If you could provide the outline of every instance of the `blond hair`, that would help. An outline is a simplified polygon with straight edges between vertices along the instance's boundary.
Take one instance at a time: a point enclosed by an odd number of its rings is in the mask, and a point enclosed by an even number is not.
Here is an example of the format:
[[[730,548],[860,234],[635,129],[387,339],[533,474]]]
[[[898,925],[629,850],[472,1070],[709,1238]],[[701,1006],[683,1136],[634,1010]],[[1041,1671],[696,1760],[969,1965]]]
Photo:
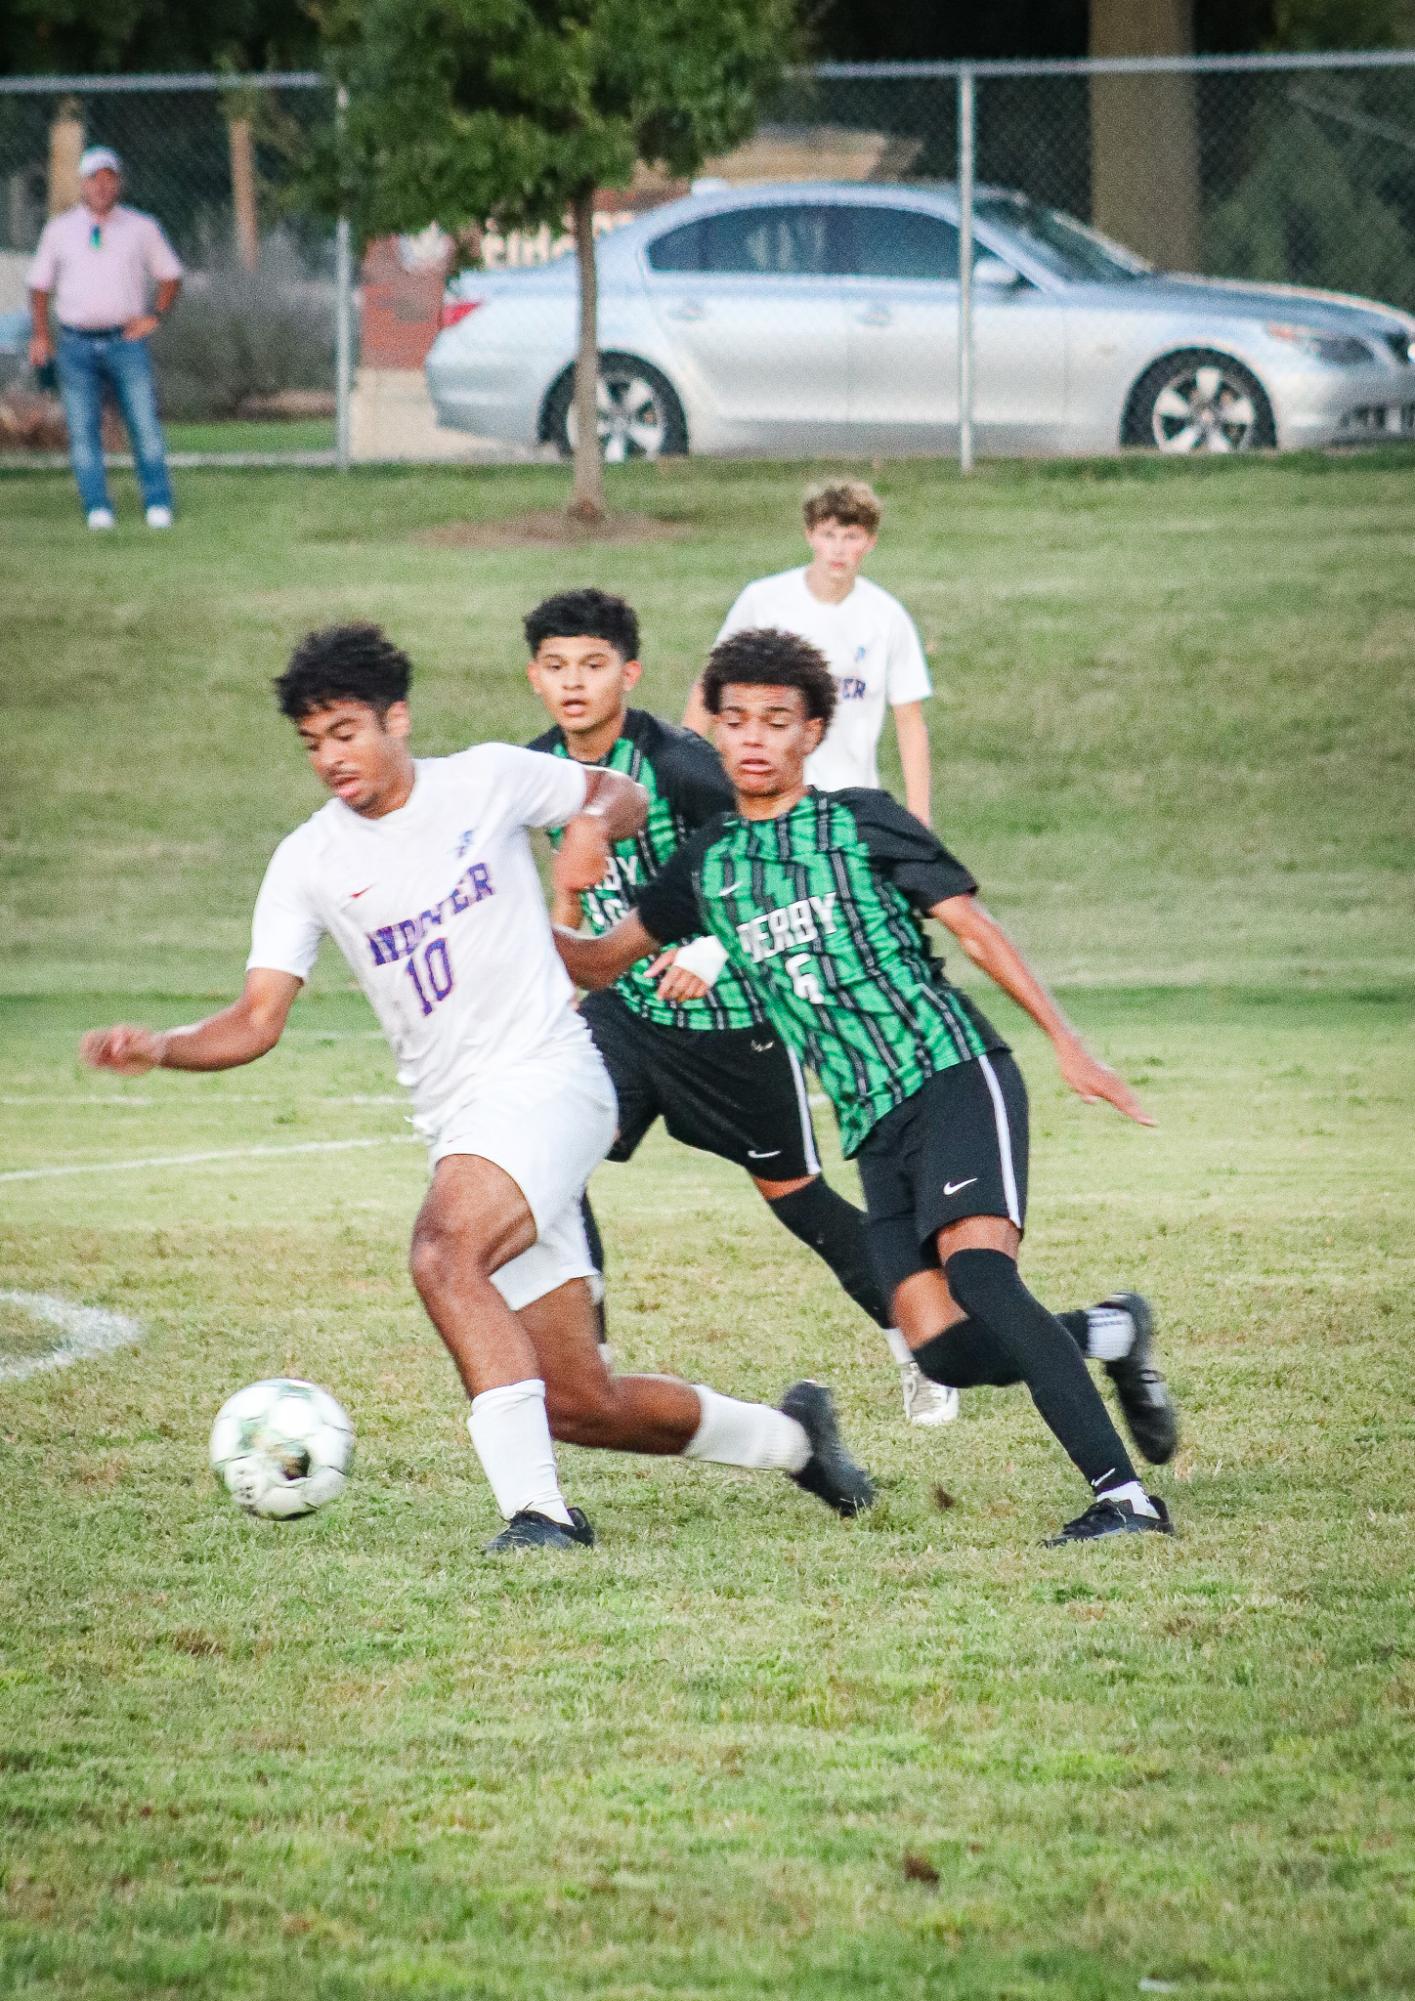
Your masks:
[[[883,513],[882,502],[869,484],[861,480],[827,481],[814,487],[806,494],[803,505],[803,518],[808,532],[829,519],[846,526],[860,526],[872,535],[878,533]]]

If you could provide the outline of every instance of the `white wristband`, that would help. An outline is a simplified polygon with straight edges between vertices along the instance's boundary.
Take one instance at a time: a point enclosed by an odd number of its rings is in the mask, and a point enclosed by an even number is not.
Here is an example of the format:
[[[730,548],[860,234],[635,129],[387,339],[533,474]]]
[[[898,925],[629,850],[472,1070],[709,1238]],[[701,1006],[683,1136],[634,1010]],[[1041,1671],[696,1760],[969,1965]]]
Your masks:
[[[702,980],[710,987],[714,984],[727,962],[728,955],[725,947],[713,936],[700,936],[678,950],[674,963]]]

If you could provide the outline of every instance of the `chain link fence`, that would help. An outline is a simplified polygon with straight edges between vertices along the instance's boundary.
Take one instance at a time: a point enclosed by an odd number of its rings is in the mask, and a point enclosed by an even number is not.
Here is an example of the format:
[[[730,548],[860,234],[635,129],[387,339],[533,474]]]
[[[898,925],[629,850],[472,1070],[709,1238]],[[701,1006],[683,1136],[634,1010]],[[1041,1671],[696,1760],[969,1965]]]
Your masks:
[[[792,76],[752,140],[689,189],[649,178],[601,201],[602,425],[611,459],[674,450],[804,454],[973,453],[1227,449],[1415,436],[1415,54],[824,67]],[[356,269],[343,233],[305,212],[297,190],[313,132],[337,114],[325,80],[305,73],[267,77],[0,80],[0,454],[31,464],[62,445],[26,388],[24,268],[46,214],[75,198],[78,150],[106,142],[127,162],[127,199],[159,216],[190,271],[183,301],[155,345],[166,420],[177,454],[307,462],[551,457],[567,440],[565,382],[575,345],[575,291],[557,234],[481,232],[478,264],[452,271],[466,219],[432,217],[422,232],[369,246]],[[1351,317],[1350,298],[1383,302],[1389,313]]]
[[[1415,53],[943,66],[931,71],[828,68],[797,84],[797,119],[888,133],[905,178],[968,202],[974,229],[961,231],[955,327],[938,311],[933,350],[955,382],[941,394],[959,455],[979,450],[1227,449],[1411,435],[1415,422],[1409,317],[1415,314]],[[1396,314],[1353,324],[1340,303],[1256,293],[1254,287],[1297,288],[1386,303]],[[862,413],[867,381],[903,333],[899,326],[871,346],[862,332],[849,393]],[[1210,286],[1166,282],[1154,272],[1211,279]]]
[[[123,200],[157,216],[186,268],[182,300],[152,343],[168,440],[177,461],[216,457],[314,462],[333,460],[336,441],[338,290],[336,232],[304,209],[295,190],[315,129],[331,117],[332,93],[318,73],[299,72],[250,78],[181,77],[0,79],[0,453],[8,463],[51,459],[63,447],[62,420],[54,400],[35,393],[28,366],[26,269],[46,217],[78,201],[78,158],[86,145],[110,145],[125,162]]]

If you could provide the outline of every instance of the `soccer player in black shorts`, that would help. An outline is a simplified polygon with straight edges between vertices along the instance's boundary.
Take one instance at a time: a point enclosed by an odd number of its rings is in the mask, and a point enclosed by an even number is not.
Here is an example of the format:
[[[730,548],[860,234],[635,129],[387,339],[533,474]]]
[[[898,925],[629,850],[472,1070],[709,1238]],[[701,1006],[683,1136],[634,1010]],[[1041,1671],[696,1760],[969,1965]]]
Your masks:
[[[667,973],[651,971],[652,959],[628,969],[611,989],[587,997],[582,1014],[610,1072],[620,1104],[620,1124],[610,1160],[627,1162],[658,1117],[676,1140],[744,1167],[776,1218],[829,1265],[846,1293],[885,1331],[902,1369],[906,1414],[913,1422],[937,1422],[957,1409],[918,1369],[888,1315],[886,1299],[875,1274],[862,1212],[831,1188],[821,1174],[804,1078],[794,1050],[769,1024],[762,1002],[713,940],[704,937],[679,954]],[[556,919],[603,933],[620,919],[696,828],[731,807],[733,794],[715,750],[701,738],[626,703],[641,674],[636,613],[622,598],[584,588],[548,598],[525,618],[531,684],[555,724],[529,748],[630,775],[650,793],[648,823],[634,838],[617,843],[604,881],[574,903],[556,902]],[[586,1220],[593,1252],[599,1237],[587,1201]],[[712,978],[691,970],[696,961]]]
[[[1025,1087],[1005,1043],[932,955],[920,919],[932,915],[1051,1039],[1064,1080],[1088,1102],[1105,1101],[1143,1125],[1151,1123],[1126,1083],[1089,1053],[1054,1001],[976,898],[976,881],[922,824],[880,790],[820,793],[805,785],[804,764],[832,716],[835,688],[824,658],[805,640],[779,631],[746,630],[714,648],[702,684],[736,802],[695,833],[613,930],[593,941],[559,933],[560,952],[577,983],[595,989],[662,946],[707,926],[765,1003],[773,1023],[817,1072],[836,1109],[846,1153],[858,1158],[876,1261],[896,1318],[925,1374],[952,1387],[1025,1383],[1044,1419],[1090,1485],[1093,1503],[1052,1540],[1067,1543],[1133,1531],[1171,1532],[1165,1504],[1145,1491],[1084,1361],[1104,1361],[1135,1444],[1154,1463],[1169,1460],[1178,1442],[1174,1406],[1153,1360],[1150,1309],[1138,1294],[1117,1294],[1097,1307],[1055,1317],[1030,1294],[1016,1266],[1026,1208],[1027,1116]]]

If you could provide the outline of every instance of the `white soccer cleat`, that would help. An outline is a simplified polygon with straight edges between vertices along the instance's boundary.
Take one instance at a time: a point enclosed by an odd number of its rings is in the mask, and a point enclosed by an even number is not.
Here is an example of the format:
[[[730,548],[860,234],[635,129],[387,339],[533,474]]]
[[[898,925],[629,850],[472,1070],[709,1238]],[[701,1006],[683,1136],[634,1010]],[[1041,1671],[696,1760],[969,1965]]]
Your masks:
[[[145,518],[147,526],[154,529],[167,529],[173,525],[173,516],[171,508],[163,505],[153,505],[146,509]]]
[[[926,1376],[916,1362],[901,1366],[900,1373],[906,1421],[921,1428],[935,1428],[956,1420],[960,1413],[960,1398],[957,1389],[934,1381]]]
[[[106,507],[98,507],[88,511],[86,519],[88,529],[97,531],[114,529],[115,517],[113,511]]]

